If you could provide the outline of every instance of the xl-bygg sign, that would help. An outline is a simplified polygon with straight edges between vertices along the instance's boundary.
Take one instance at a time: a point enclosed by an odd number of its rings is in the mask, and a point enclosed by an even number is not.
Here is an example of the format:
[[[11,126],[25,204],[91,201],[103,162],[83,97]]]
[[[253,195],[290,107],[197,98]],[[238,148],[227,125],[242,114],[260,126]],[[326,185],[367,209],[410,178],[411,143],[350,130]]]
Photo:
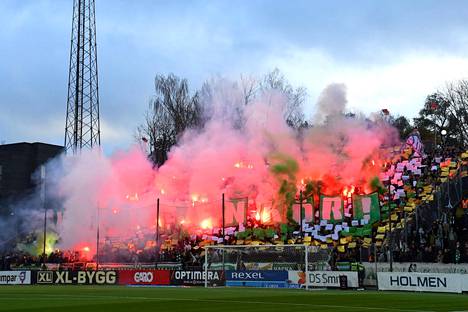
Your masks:
[[[117,283],[117,273],[114,271],[37,271],[36,282],[38,284],[93,284],[112,285]]]
[[[462,291],[463,274],[448,274],[426,273],[395,272],[378,272],[377,274],[378,286],[379,290],[391,290],[414,291],[441,292],[446,292],[461,293]]]
[[[0,285],[14,285],[31,284],[31,272],[29,271],[0,271]]]
[[[355,288],[359,287],[358,274],[354,271],[315,271],[309,272],[308,279],[308,285],[314,287],[340,287],[340,276],[347,276],[348,287]]]

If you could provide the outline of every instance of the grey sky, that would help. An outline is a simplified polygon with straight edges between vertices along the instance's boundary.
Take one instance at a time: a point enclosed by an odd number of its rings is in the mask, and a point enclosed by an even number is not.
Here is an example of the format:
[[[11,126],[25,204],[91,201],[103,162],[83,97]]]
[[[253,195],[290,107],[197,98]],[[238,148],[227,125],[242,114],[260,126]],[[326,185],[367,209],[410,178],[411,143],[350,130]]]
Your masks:
[[[347,84],[350,107],[369,112],[387,108],[393,112],[413,117],[422,105],[425,95],[443,86],[446,81],[468,76],[468,4],[464,1],[216,1],[126,1],[96,0],[99,74],[103,143],[108,152],[118,147],[126,148],[132,141],[132,133],[139,122],[153,93],[153,80],[156,73],[173,73],[188,78],[194,88],[213,75],[236,77],[241,73],[257,75],[278,66],[294,84],[307,87],[310,94],[307,111],[311,111],[319,93],[328,83],[341,82]],[[72,0],[0,0],[0,141],[42,141],[58,144],[63,143],[72,6]]]

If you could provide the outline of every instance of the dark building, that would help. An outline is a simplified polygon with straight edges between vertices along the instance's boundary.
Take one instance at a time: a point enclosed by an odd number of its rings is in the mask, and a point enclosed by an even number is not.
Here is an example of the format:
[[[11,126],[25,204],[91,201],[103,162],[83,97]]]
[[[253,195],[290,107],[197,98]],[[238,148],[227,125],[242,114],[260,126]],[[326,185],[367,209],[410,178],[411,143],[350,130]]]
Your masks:
[[[63,152],[63,147],[39,142],[31,143],[22,142],[18,143],[0,145],[0,214],[9,214],[9,204],[31,193],[35,187],[34,173],[44,164],[56,156]]]

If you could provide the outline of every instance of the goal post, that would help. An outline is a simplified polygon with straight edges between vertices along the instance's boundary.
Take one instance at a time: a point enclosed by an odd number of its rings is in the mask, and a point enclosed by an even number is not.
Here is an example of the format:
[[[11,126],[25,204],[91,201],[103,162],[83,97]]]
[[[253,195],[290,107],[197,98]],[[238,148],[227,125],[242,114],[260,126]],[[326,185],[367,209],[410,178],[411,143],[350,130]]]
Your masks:
[[[204,277],[205,287],[216,286],[210,283],[210,277],[214,274],[223,274],[226,281],[225,286],[232,286],[271,287],[304,288],[308,290],[309,286],[306,280],[310,271],[319,270],[330,270],[329,262],[331,255],[331,249],[323,249],[318,246],[294,245],[209,245],[205,247],[204,268]]]

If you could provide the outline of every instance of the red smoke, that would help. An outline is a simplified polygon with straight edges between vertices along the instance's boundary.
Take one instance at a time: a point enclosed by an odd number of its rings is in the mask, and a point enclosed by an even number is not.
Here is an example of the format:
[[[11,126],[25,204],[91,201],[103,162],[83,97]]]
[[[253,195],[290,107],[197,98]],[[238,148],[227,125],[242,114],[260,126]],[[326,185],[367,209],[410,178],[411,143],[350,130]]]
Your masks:
[[[296,176],[299,189],[306,180],[322,181],[320,193],[331,195],[341,194],[348,198],[353,192],[370,193],[369,182],[379,174],[382,163],[381,147],[390,145],[394,137],[394,130],[381,121],[359,117],[346,117],[342,114],[346,103],[334,103],[345,99],[343,85],[332,85],[321,95],[317,123],[299,135],[285,124],[282,112],[284,99],[275,97],[258,101],[247,108],[245,126],[241,129],[235,129],[225,120],[210,120],[201,131],[188,131],[171,151],[167,163],[155,170],[140,148],[136,147],[108,158],[95,151],[64,160],[66,170],[59,182],[61,194],[66,198],[64,218],[60,231],[64,247],[69,248],[83,242],[95,242],[96,227],[99,223],[101,237],[132,237],[143,231],[154,231],[156,223],[156,200],[160,199],[160,225],[163,230],[180,225],[188,229],[207,229],[220,226],[221,214],[221,200],[223,192],[228,203],[233,199],[248,198],[250,211],[254,211],[253,218],[266,223],[276,220],[265,211],[260,210],[261,205],[271,207],[278,199],[279,181],[270,171],[272,154],[287,155],[298,163],[299,171]]]

